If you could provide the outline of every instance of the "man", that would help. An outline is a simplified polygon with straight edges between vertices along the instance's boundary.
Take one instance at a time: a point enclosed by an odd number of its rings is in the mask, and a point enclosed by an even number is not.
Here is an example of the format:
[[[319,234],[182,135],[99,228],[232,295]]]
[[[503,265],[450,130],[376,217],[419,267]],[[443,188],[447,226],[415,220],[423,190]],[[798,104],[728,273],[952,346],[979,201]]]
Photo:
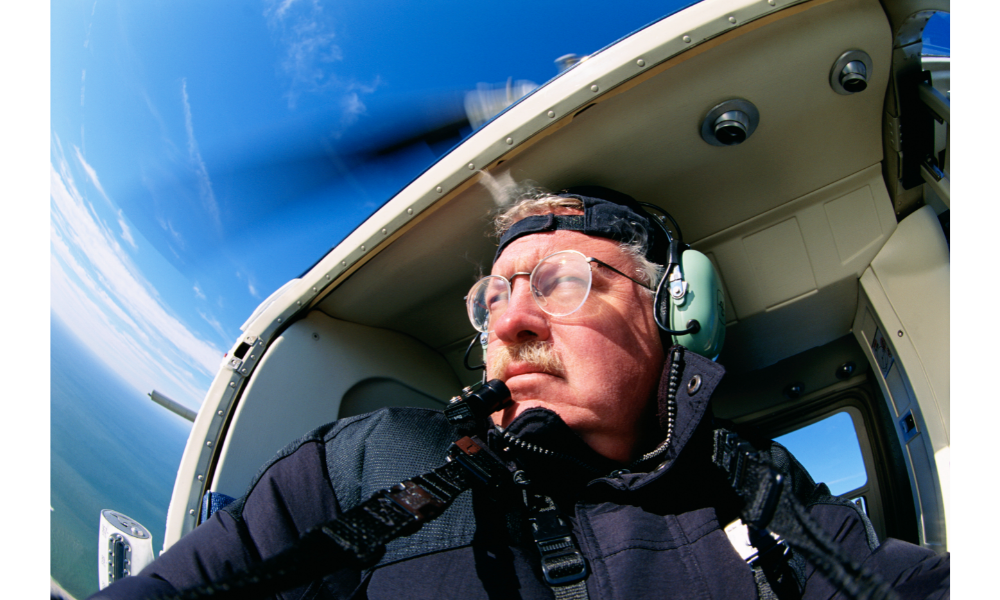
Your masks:
[[[776,446],[760,454],[783,464],[784,486],[772,524],[796,510],[808,511],[802,536],[819,536],[827,547],[809,555],[811,562],[754,528],[760,560],[744,561],[721,528],[754,506],[734,488],[717,456],[730,438],[715,434],[708,402],[724,370],[711,360],[670,342],[653,311],[655,285],[672,250],[667,234],[631,197],[601,188],[582,188],[559,194],[534,193],[499,216],[500,242],[491,273],[473,286],[467,299],[472,324],[487,336],[487,376],[505,381],[512,401],[491,416],[495,425],[480,434],[508,480],[495,491],[482,486],[458,495],[449,509],[414,533],[391,541],[376,566],[358,570],[329,561],[326,577],[295,585],[280,598],[679,598],[836,597],[839,588],[852,588],[854,596],[888,597],[890,586],[903,597],[948,597],[948,558],[892,539],[880,545],[860,509],[830,496]],[[437,467],[458,435],[441,413],[419,409],[391,409],[338,421],[314,431],[285,449],[263,469],[246,496],[214,515],[136,577],[124,579],[97,596],[115,598],[166,595],[253,569],[299,541],[300,537],[396,483]],[[846,565],[865,577],[827,577]]]

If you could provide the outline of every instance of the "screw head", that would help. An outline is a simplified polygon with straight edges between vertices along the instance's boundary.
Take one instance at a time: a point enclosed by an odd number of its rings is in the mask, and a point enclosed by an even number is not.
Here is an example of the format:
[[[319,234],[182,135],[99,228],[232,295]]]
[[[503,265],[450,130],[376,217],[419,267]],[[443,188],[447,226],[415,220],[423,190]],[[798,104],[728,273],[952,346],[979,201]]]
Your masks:
[[[903,337],[903,335],[904,335],[902,330],[898,330],[897,332],[897,336],[899,337]]]
[[[783,393],[786,398],[793,400],[799,398],[803,394],[804,390],[804,384],[801,382],[794,382],[784,388]]]
[[[856,366],[854,362],[846,362],[837,368],[835,375],[839,380],[845,380],[851,377],[856,370]]]

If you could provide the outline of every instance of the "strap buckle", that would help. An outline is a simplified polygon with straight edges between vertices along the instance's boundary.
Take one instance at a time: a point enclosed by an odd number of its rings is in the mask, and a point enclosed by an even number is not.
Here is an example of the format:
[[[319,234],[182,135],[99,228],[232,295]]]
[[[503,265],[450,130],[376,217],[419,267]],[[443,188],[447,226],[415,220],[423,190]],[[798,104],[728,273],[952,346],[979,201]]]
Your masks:
[[[588,574],[586,561],[577,548],[571,534],[571,528],[560,516],[553,504],[551,509],[543,509],[530,517],[534,539],[541,555],[542,570],[545,580],[551,585],[563,585],[584,579]]]

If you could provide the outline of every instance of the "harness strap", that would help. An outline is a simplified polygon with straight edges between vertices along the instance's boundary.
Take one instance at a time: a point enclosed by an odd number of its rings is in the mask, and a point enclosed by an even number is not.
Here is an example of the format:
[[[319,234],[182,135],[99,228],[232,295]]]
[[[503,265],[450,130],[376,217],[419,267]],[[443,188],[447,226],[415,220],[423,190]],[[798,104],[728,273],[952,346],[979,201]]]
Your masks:
[[[453,444],[446,463],[434,470],[375,493],[372,497],[342,514],[339,518],[310,529],[290,548],[256,566],[252,571],[238,573],[225,579],[191,588],[166,598],[172,600],[229,599],[263,597],[306,583],[344,568],[363,569],[374,565],[383,554],[387,543],[399,537],[414,533],[426,522],[438,516],[464,491],[474,486],[497,489],[509,475],[499,461],[479,438],[464,437]]]
[[[876,574],[853,561],[839,545],[812,519],[803,503],[795,494],[790,477],[790,470],[776,465],[735,433],[720,428],[714,432],[713,462],[727,474],[730,484],[745,503],[740,517],[752,530],[767,531],[780,536],[795,551],[811,563],[847,596],[856,600],[888,600],[897,598],[895,592]],[[761,576],[766,575],[766,567],[762,566]]]
[[[525,492],[525,500],[530,512],[529,520],[534,540],[541,556],[543,578],[552,590],[557,600],[589,600],[585,579],[589,575],[586,561],[575,542],[570,524],[556,504],[547,495]]]

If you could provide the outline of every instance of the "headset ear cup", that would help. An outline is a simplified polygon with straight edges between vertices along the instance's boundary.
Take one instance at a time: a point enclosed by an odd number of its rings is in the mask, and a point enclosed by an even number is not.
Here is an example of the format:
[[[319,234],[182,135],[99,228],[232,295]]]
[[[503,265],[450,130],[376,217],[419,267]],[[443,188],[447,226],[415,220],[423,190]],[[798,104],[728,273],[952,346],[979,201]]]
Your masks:
[[[672,336],[674,344],[679,344],[696,353],[711,359],[716,358],[721,351],[725,334],[725,302],[720,278],[708,256],[692,249],[686,249],[681,256],[681,268],[688,287],[683,301],[679,304],[672,302],[669,294],[664,293],[655,309],[669,312],[669,327],[674,330],[684,330],[692,320],[697,320],[700,326],[695,333]]]

